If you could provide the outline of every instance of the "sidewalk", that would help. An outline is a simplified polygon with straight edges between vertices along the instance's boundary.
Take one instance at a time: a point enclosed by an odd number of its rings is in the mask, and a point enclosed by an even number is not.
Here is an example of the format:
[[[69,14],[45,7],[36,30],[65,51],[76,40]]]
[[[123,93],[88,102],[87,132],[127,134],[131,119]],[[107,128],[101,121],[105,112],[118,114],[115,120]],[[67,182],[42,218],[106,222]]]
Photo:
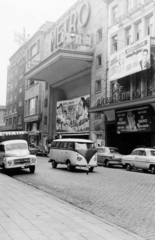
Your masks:
[[[50,195],[30,186],[24,184],[3,174],[0,173],[0,240],[144,240],[144,239],[123,229],[118,227],[81,210],[60,200],[56,199]]]

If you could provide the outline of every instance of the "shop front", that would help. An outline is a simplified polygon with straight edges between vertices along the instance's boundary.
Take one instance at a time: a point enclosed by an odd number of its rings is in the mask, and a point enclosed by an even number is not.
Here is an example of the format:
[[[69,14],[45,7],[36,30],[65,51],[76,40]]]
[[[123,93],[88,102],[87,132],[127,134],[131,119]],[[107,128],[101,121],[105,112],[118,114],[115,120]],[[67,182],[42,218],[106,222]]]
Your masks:
[[[108,146],[118,147],[123,154],[129,154],[132,150],[138,146],[152,147],[155,146],[155,91],[155,60],[154,39],[147,37],[132,45],[127,47],[119,52],[115,53],[115,56],[110,56],[109,67],[109,77],[108,82],[107,97],[97,99],[97,106],[90,109],[89,113],[103,113],[105,116],[105,144]]]

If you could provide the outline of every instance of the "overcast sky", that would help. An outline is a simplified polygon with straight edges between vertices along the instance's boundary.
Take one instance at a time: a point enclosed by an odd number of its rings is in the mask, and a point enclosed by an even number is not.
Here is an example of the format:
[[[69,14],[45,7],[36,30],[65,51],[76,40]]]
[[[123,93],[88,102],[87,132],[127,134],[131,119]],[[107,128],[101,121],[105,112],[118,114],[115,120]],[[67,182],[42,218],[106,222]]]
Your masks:
[[[23,28],[25,28],[26,34],[30,34],[31,37],[39,28],[45,21],[49,21],[54,22],[66,12],[77,0],[0,0],[0,105],[6,105],[6,89],[7,71],[7,67],[9,64],[9,59],[18,48],[20,46],[14,42],[14,32],[23,33]]]

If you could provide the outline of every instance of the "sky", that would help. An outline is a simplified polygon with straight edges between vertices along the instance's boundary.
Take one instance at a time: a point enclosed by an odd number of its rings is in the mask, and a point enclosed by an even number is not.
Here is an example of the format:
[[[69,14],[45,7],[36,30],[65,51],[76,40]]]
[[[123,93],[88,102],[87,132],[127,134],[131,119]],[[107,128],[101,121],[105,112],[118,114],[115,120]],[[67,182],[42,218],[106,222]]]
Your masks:
[[[25,28],[26,36],[28,35],[31,37],[40,27],[42,25],[47,21],[55,22],[78,0],[0,0],[0,59],[0,105],[6,105],[6,95],[7,73],[7,68],[9,65],[9,58],[15,53],[19,46],[14,40],[14,32],[23,33],[23,29]]]

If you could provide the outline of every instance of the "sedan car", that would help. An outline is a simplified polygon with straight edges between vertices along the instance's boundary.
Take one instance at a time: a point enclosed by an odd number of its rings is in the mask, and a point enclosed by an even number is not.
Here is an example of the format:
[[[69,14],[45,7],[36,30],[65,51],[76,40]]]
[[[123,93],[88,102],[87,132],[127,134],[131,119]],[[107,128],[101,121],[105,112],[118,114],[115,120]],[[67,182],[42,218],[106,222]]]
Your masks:
[[[155,149],[151,148],[135,148],[130,155],[123,156],[122,159],[122,165],[129,171],[131,171],[133,168],[138,169],[142,169],[144,173],[145,172],[151,171],[152,174],[155,174]]]
[[[47,147],[41,145],[39,146],[38,147],[37,155],[43,156],[47,156],[49,153],[48,149],[47,148]]]
[[[29,144],[29,148],[30,154],[35,155],[37,155],[37,151],[38,151],[36,146],[32,144]]]
[[[118,148],[112,147],[99,147],[101,148],[97,148],[97,154],[98,166],[102,166],[109,167],[112,165],[121,165],[122,167],[122,156],[119,152]]]

